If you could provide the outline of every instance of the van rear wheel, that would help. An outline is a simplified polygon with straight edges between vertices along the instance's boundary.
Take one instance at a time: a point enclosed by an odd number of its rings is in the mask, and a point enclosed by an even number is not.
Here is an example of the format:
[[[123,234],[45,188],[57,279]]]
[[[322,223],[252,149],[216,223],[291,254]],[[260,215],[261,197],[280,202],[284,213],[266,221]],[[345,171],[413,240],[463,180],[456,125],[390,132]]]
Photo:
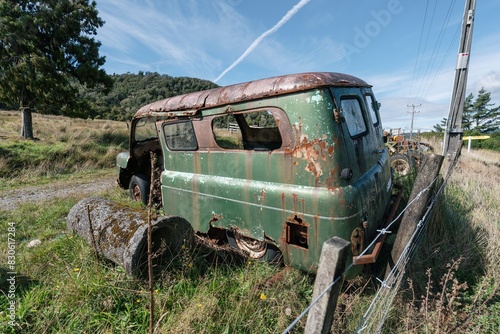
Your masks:
[[[149,182],[144,175],[138,174],[140,175],[134,175],[131,179],[129,185],[129,193],[132,200],[137,201],[141,201],[144,205],[148,205],[149,193]]]

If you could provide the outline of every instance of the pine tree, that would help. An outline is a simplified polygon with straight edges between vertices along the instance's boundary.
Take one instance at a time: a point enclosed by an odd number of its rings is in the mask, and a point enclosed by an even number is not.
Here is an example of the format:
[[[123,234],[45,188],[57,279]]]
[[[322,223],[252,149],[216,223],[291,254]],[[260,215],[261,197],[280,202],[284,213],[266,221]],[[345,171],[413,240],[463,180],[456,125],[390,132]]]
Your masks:
[[[464,105],[462,126],[464,131],[468,133],[492,133],[500,129],[500,107],[494,107],[494,104],[490,104],[491,96],[490,98],[491,93],[486,91],[484,88],[481,88],[475,101],[472,93],[465,98]],[[433,125],[434,131],[440,133],[446,131],[446,118],[443,118],[440,124]]]
[[[440,124],[436,124],[432,127],[435,129],[431,132],[443,133],[445,131],[447,120],[447,118],[443,118]]]
[[[491,93],[486,91],[484,88],[481,88],[474,102],[474,96],[471,94],[466,98],[464,104],[463,125],[464,131],[483,133],[491,133],[499,130],[500,124],[500,107],[492,107],[495,105],[489,103],[491,99],[490,95]]]
[[[105,24],[98,16],[95,1],[81,0],[44,0],[38,1],[16,0],[0,0],[0,102],[10,105],[18,105],[22,113],[22,126],[21,135],[25,138],[33,138],[31,111],[34,107],[41,113],[74,116],[85,114],[85,101],[80,98],[78,84],[90,87],[100,86],[105,90],[112,86],[112,80],[100,67],[104,64],[105,58],[99,55],[100,43],[93,38],[97,33],[97,28]]]

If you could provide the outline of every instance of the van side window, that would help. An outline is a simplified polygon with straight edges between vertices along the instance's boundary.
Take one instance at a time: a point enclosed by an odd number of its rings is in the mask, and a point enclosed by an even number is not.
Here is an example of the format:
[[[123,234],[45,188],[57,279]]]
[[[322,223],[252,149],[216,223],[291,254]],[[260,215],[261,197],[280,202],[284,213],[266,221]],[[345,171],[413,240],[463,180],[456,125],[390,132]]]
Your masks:
[[[360,135],[366,132],[367,128],[364,119],[359,99],[355,97],[341,97],[341,105],[342,111],[346,121],[349,133],[353,137]]]
[[[218,146],[224,149],[238,149],[268,151],[278,149],[282,146],[282,138],[275,119],[271,111],[265,110],[247,112],[230,114],[216,117],[212,121],[212,129],[215,140]]]
[[[367,107],[368,110],[373,124],[375,126],[377,126],[379,122],[378,116],[376,110],[378,109],[375,104],[376,102],[373,97],[372,95],[365,95]]]
[[[192,123],[191,121],[180,121],[182,122],[164,123],[163,130],[167,147],[171,150],[197,150],[198,146]]]
[[[155,122],[153,118],[146,117],[140,119],[135,123],[134,130],[134,138],[136,142],[143,141],[158,138],[158,134],[156,128]]]

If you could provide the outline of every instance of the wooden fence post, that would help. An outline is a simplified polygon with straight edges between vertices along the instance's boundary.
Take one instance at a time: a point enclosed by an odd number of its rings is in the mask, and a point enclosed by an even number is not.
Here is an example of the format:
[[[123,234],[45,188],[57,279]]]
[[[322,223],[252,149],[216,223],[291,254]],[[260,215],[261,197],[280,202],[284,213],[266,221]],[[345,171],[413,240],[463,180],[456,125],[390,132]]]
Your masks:
[[[343,274],[346,264],[350,242],[338,237],[334,237],[323,243],[312,299],[315,300],[327,287],[333,283],[335,279]],[[308,314],[305,330],[305,334],[329,333],[331,327],[339,293],[344,279],[342,275],[340,280],[329,290],[324,294],[321,298],[311,309]]]
[[[440,155],[426,155],[418,174],[408,201],[413,203],[404,214],[400,225],[397,234],[391,253],[391,257],[389,265],[386,270],[385,277],[387,278],[393,266],[399,259],[415,230],[427,207],[429,198],[431,197],[435,184],[430,185],[436,178],[441,168],[444,157]],[[424,191],[427,187],[428,189]]]

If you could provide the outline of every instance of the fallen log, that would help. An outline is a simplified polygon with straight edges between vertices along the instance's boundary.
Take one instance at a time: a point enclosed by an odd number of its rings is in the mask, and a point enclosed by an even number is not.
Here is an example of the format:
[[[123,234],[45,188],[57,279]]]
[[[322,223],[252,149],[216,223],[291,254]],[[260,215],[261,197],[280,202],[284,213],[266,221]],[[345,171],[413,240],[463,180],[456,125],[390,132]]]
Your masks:
[[[129,275],[142,276],[147,272],[147,211],[124,206],[106,199],[95,197],[91,197],[78,202],[70,211],[67,217],[67,228],[87,240],[97,253],[123,267]],[[190,248],[194,241],[194,234],[191,226],[187,220],[178,216],[167,215],[159,217],[151,221],[154,265],[167,264],[184,248]]]

